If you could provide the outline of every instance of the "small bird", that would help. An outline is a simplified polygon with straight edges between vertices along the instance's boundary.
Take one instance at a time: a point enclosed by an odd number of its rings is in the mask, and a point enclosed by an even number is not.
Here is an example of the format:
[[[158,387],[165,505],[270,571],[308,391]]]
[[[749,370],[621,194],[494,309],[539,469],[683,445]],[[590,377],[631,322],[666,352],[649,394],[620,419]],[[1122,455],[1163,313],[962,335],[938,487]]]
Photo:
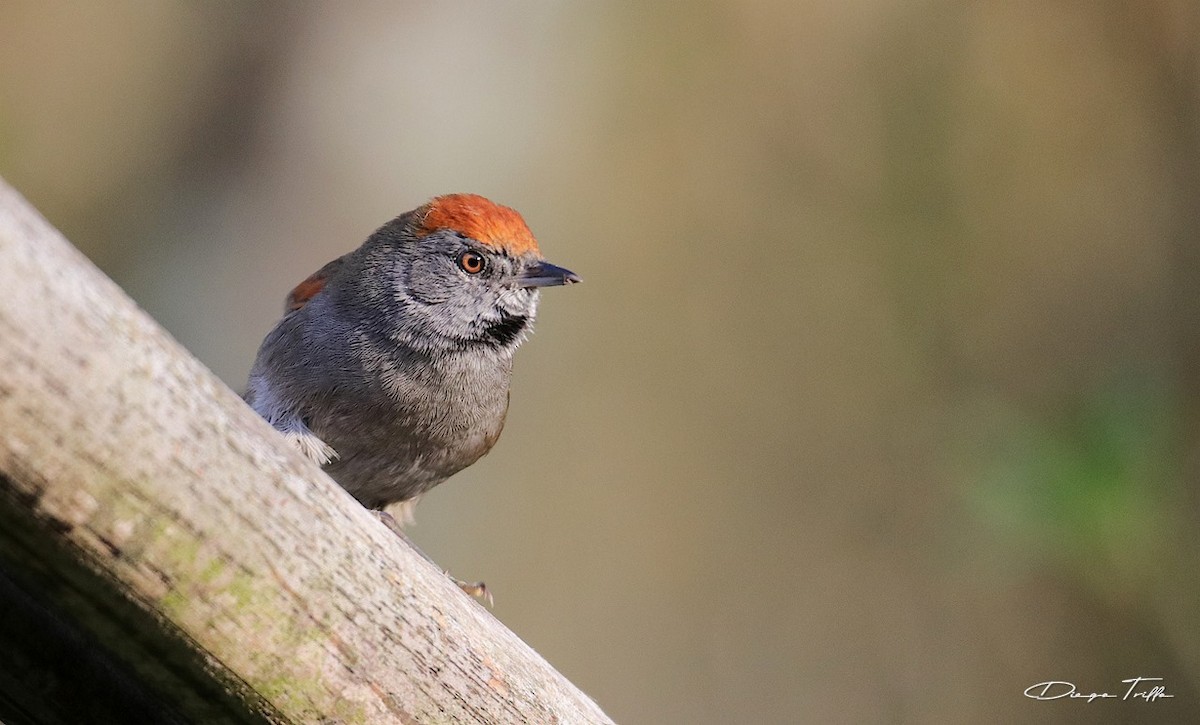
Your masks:
[[[284,316],[264,339],[249,376],[246,401],[362,504],[373,511],[390,507],[406,522],[421,494],[484,456],[498,440],[507,414],[513,354],[530,332],[542,287],[581,282],[577,274],[544,261],[535,238],[518,212],[474,194],[453,194],[440,197],[383,225],[357,249],[329,263],[295,287],[286,299]]]

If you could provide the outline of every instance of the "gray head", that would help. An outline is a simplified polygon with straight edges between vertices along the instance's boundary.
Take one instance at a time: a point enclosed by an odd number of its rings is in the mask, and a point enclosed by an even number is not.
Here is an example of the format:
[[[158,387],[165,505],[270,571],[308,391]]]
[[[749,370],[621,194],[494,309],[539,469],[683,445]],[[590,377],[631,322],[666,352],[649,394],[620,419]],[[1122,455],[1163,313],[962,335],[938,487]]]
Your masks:
[[[365,243],[355,272],[373,281],[361,291],[375,298],[367,301],[374,308],[394,311],[395,323],[387,336],[412,349],[427,352],[483,349],[509,355],[523,340],[535,318],[540,287],[580,282],[575,274],[545,261],[530,230],[517,212],[476,195],[456,194],[439,197],[382,227]]]

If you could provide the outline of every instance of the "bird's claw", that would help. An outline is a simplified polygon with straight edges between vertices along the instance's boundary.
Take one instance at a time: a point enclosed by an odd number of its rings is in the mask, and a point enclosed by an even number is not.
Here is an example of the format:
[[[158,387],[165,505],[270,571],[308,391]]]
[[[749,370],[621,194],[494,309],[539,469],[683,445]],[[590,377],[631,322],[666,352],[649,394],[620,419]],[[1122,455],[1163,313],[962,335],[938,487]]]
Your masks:
[[[427,561],[436,566],[435,562],[411,540],[393,516],[388,512],[380,510],[371,510],[372,514],[387,528],[404,541],[417,553]],[[448,571],[443,569],[443,574],[449,578],[463,591],[467,594],[478,599],[487,604],[489,608],[494,608],[494,597],[484,582],[465,582],[450,575]]]
[[[462,591],[471,596],[479,599],[487,604],[489,608],[494,608],[494,599],[492,594],[484,582],[466,582],[458,579],[450,575],[449,572],[444,572]]]
[[[386,511],[379,509],[369,509],[370,513],[374,516],[388,529],[393,533],[411,545],[416,548],[411,540],[404,531],[393,515]],[[419,552],[424,556],[423,552]]]

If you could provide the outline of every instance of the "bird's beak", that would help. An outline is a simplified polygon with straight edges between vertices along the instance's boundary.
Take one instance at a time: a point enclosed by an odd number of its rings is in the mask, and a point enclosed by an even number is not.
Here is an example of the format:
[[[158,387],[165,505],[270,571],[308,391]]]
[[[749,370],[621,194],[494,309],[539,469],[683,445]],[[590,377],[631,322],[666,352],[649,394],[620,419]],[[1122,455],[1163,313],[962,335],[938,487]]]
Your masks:
[[[582,281],[578,275],[564,268],[542,261],[526,269],[516,277],[516,286],[527,288],[533,288],[549,286],[556,286],[577,283]]]

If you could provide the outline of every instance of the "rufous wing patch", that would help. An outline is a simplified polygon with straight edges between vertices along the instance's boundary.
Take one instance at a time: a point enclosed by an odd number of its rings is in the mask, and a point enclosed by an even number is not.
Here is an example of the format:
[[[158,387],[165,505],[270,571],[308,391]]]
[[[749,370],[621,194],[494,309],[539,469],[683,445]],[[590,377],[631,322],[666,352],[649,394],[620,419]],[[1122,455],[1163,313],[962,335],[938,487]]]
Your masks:
[[[473,194],[452,194],[435,198],[423,207],[419,232],[422,236],[440,229],[448,229],[514,256],[532,255],[540,257],[540,251],[533,235],[519,213],[508,207],[497,204],[481,196]]]
[[[323,290],[328,281],[344,262],[347,254],[328,263],[296,286],[288,295],[285,302],[285,314],[295,311],[301,308]]]

